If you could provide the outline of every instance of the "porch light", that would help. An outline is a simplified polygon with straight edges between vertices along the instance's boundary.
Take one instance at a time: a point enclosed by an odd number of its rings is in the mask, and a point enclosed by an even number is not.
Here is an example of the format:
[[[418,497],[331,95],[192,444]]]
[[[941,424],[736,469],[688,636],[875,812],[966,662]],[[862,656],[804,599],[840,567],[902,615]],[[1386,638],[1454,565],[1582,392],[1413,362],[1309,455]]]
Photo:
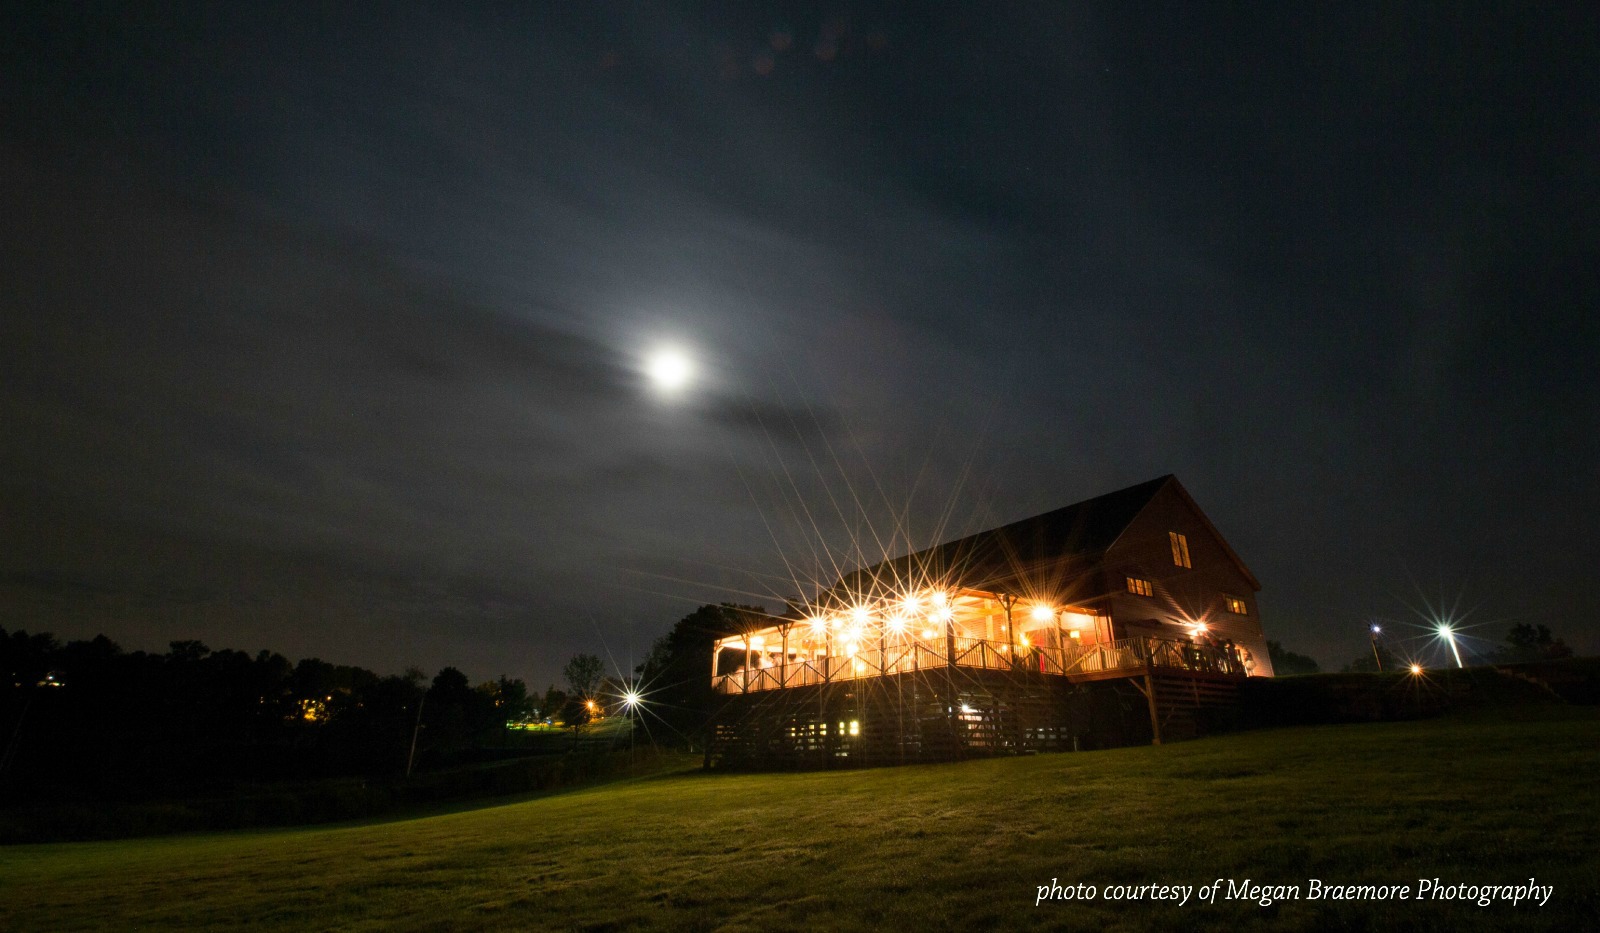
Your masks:
[[[921,604],[921,599],[917,593],[913,592],[904,597],[902,604],[902,608],[905,615],[909,616],[914,615],[920,610]]]
[[[1421,664],[1414,663],[1410,665],[1410,672],[1414,675],[1420,675],[1423,671]]]
[[[930,640],[935,637],[935,632],[931,629],[923,629],[920,634],[920,637],[925,640]]]
[[[854,657],[858,652],[859,648],[858,644],[854,642],[851,642],[846,644],[845,648],[847,657]]]
[[[1019,637],[1019,642],[1021,647],[1026,648],[1030,646],[1030,642],[1026,634],[1021,634]]]
[[[859,605],[852,608],[851,612],[851,616],[854,622],[859,626],[865,625],[869,621],[871,613],[869,608],[863,605]]]
[[[934,590],[930,596],[930,600],[933,606],[937,608],[942,609],[946,607],[948,603],[948,596],[943,590]]]
[[[903,614],[898,613],[889,617],[886,622],[886,628],[890,631],[897,634],[903,633],[907,627],[907,617]]]
[[[814,634],[819,636],[823,634],[828,627],[828,620],[824,617],[819,615],[810,617],[807,622]]]
[[[1038,603],[1032,607],[1030,615],[1036,622],[1049,622],[1054,616],[1054,609],[1050,606],[1043,603]]]

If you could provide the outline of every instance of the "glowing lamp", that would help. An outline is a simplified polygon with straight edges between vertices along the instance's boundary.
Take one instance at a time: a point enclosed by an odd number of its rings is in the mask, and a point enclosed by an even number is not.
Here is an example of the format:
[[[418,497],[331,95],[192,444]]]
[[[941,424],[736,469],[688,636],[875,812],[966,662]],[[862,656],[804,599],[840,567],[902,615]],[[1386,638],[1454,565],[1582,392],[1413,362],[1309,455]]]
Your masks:
[[[1423,669],[1420,664],[1414,663],[1410,665],[1410,671],[1414,676],[1422,673]]]
[[[858,625],[865,625],[870,617],[870,610],[865,605],[859,605],[851,609],[851,616],[854,622]]]
[[[625,705],[632,707],[638,705],[641,700],[640,694],[634,691],[629,691],[624,693],[622,698]]]
[[[1045,604],[1041,603],[1032,607],[1030,615],[1035,621],[1042,622],[1049,622],[1054,616],[1054,612],[1053,608]]]
[[[930,600],[933,606],[940,608],[944,608],[948,603],[948,595],[942,591],[934,591],[931,595]]]
[[[931,629],[923,629],[920,634],[921,638],[927,640],[934,638],[936,633]]]

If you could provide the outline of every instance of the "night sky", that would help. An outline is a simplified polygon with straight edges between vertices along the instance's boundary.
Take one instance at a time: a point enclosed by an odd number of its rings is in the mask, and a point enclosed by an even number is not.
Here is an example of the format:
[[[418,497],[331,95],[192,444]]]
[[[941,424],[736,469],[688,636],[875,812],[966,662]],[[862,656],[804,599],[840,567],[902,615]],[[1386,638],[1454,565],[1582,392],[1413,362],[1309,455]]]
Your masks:
[[[1582,652],[1600,652],[1594,585],[1600,566],[1600,4],[1140,5],[1087,5],[493,5],[41,4],[5,14],[0,64],[0,626],[161,651],[176,638],[396,671],[457,665],[476,681],[506,673],[542,687],[577,650],[636,660],[677,619],[705,601],[777,602],[854,566],[1175,472],[1259,578],[1266,634],[1335,668],[1364,652],[1369,618],[1420,636],[1426,614],[1451,610],[1487,646],[1515,622],[1545,624]],[[677,347],[697,368],[676,393],[650,383],[646,364],[663,347]]]

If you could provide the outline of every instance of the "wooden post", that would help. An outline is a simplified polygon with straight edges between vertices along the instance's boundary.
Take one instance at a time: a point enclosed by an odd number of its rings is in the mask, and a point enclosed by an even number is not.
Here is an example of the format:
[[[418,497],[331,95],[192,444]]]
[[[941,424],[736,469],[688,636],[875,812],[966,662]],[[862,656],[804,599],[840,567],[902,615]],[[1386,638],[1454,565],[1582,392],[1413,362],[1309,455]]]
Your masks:
[[[1066,649],[1065,645],[1066,639],[1061,623],[1062,610],[1058,608],[1054,610],[1055,629],[1057,634],[1056,649],[1059,670],[1063,675],[1066,670]]]
[[[955,686],[953,672],[956,656],[954,628],[954,614],[952,609],[946,620],[946,632],[947,650],[945,672],[947,713],[946,717],[948,737],[952,753],[960,757],[964,752],[964,738],[957,726],[956,710],[958,698]],[[961,750],[957,751],[958,746],[962,746]]]
[[[782,652],[780,664],[780,686],[788,688],[788,668],[789,660],[788,639],[789,631],[792,625],[782,625],[780,629],[782,640]]]
[[[745,661],[743,673],[743,688],[742,692],[749,693],[750,670],[752,661],[751,634],[747,630],[744,635],[745,651]]]
[[[1017,643],[1012,610],[1017,597],[1006,594],[997,594],[997,598],[1001,603],[1005,611],[1007,632],[1008,636],[1010,668],[1014,670],[1017,665]]]
[[[1147,660],[1145,674],[1145,693],[1147,698],[1153,733],[1152,745],[1162,745],[1161,731],[1158,708],[1151,669]]]

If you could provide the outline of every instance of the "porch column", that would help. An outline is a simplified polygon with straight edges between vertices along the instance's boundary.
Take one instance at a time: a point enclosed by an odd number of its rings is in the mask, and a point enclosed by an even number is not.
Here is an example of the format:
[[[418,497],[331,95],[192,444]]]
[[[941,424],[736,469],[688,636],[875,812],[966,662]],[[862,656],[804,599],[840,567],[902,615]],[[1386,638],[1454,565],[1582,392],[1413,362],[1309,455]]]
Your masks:
[[[788,641],[789,631],[792,625],[784,625],[779,627],[782,638],[782,652],[780,664],[780,686],[787,687],[788,683],[787,670],[789,662],[789,656]]]

